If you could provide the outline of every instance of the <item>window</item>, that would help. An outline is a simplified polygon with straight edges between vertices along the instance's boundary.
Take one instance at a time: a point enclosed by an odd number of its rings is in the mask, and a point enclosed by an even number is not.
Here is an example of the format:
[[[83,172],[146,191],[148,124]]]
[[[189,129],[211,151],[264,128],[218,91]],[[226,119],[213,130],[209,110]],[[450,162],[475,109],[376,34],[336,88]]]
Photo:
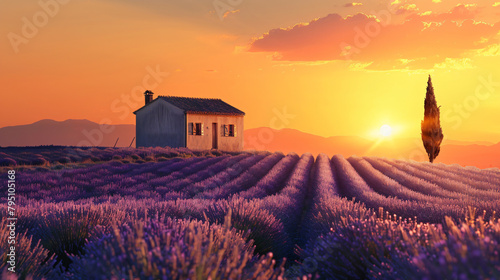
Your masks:
[[[202,123],[196,123],[195,126],[195,135],[203,135],[202,131],[203,131]]]
[[[193,135],[194,133],[194,125],[193,123],[189,123],[188,126],[188,135]]]
[[[222,128],[222,136],[231,137],[236,137],[236,134],[235,125],[231,124],[229,125],[223,125]]]
[[[203,130],[203,124],[201,123],[189,123],[188,126],[188,134],[191,135],[204,135]]]

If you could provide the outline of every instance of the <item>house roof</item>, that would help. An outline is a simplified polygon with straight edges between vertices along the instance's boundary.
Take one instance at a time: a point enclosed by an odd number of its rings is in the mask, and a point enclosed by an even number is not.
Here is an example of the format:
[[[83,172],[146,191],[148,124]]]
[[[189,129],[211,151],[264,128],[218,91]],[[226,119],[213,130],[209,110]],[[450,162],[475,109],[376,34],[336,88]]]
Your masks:
[[[133,113],[135,113],[144,108],[150,104],[160,99],[165,101],[184,111],[185,113],[200,114],[232,115],[245,115],[244,112],[228,104],[220,99],[198,98],[179,97],[173,96],[159,96],[158,98]]]

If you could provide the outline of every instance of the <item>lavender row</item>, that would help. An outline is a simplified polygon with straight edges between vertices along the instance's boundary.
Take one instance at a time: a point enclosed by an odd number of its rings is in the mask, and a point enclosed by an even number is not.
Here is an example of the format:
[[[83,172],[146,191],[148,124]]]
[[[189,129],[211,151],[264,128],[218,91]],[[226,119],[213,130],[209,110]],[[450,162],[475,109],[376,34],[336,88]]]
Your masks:
[[[228,157],[224,157],[223,160],[199,170],[192,174],[183,178],[179,178],[176,180],[171,182],[165,187],[165,191],[181,191],[186,194],[186,197],[192,197],[196,192],[193,187],[193,183],[202,181],[208,178],[216,175],[222,172],[228,168],[236,164],[242,160],[248,157],[250,155],[244,154],[236,156]],[[161,186],[155,190],[160,191]]]
[[[457,164],[451,164],[453,165],[449,165],[450,169],[455,169],[461,171],[466,171],[476,173],[480,173],[485,174],[488,176],[492,176],[498,179],[500,179],[500,169],[499,167],[495,167],[483,169],[473,166],[467,166],[463,167]]]
[[[145,163],[145,168],[140,164],[125,164],[118,162],[111,162],[82,168],[81,170],[73,169],[48,172],[32,171],[23,172],[20,178],[18,193],[33,198],[49,201],[59,201],[85,199],[96,196],[120,194],[125,196],[130,195],[141,197],[161,198],[165,193],[162,187],[154,188],[160,183],[165,182],[167,185],[176,178],[183,179],[181,174],[197,174],[196,170],[203,169],[226,158],[201,158],[193,157],[185,160],[174,159],[156,163]],[[137,174],[133,171],[137,168],[145,172]],[[234,158],[253,157],[248,155],[234,156]],[[219,166],[227,170],[228,165]],[[177,198],[169,194],[171,199]],[[256,160],[263,156],[256,156]],[[180,194],[176,197],[185,197]],[[166,174],[167,176],[157,177]],[[127,174],[126,170],[131,170]]]
[[[24,233],[18,236],[20,257],[21,265],[17,267],[18,275],[23,278],[27,276],[37,279],[112,279],[113,277],[126,278],[156,279],[189,278],[195,273],[201,277],[241,279],[281,279],[284,271],[283,264],[277,266],[272,254],[261,256],[255,255],[253,244],[247,233],[237,231],[232,225],[233,222],[229,216],[225,223],[220,225],[199,221],[173,220],[165,211],[172,202],[154,202],[147,200],[119,200],[96,205],[91,202],[78,205],[72,202],[54,203],[43,203],[31,200],[29,207],[20,207],[19,212],[19,226],[17,230]],[[203,204],[191,199],[189,205],[180,206],[186,209]],[[0,250],[0,256],[6,256],[4,250]],[[0,235],[4,236],[5,231],[0,231]],[[0,271],[5,273],[3,264]],[[214,254],[220,257],[214,258]],[[145,261],[149,264],[143,265]]]
[[[372,215],[367,218],[358,218],[346,217],[341,221],[332,225],[331,231],[327,234],[319,237],[300,252],[302,258],[301,265],[293,267],[288,270],[288,276],[298,276],[311,273],[320,279],[328,279],[333,275],[339,279],[496,279],[500,277],[500,257],[497,253],[500,249],[500,220],[485,220],[481,217],[477,217],[466,222],[456,223],[451,218],[446,218],[445,222],[439,225],[419,223],[402,219],[387,219]]]
[[[465,168],[457,164],[453,165],[446,165],[442,163],[437,163],[433,165],[435,169],[437,169],[459,175],[467,176],[467,177],[478,181],[496,184],[498,186],[500,186],[500,172],[488,171],[488,170]],[[421,163],[424,164],[429,164],[427,163]]]
[[[125,164],[116,161],[88,166],[83,166],[77,169],[67,169],[47,171],[25,171],[20,179],[21,185],[37,183],[53,186],[69,184],[75,184],[83,182],[85,184],[90,184],[92,180],[108,178],[108,181],[112,182],[116,182],[125,177],[131,178],[148,173],[159,174],[158,170],[173,164],[177,164],[185,161],[177,159],[173,159],[164,162],[139,164]],[[135,169],[140,169],[141,172],[137,173]]]
[[[447,204],[452,203],[466,208],[470,205],[483,210],[487,210],[490,214],[498,209],[499,201],[497,200],[489,200],[485,201],[467,194],[462,194],[457,192],[453,192],[439,187],[435,184],[422,179],[402,171],[389,164],[384,161],[373,158],[365,158],[372,166],[387,176],[395,180],[405,187],[424,194],[428,194],[430,196],[436,197],[436,202],[443,201],[437,198],[451,198],[454,202],[449,201]]]
[[[425,164],[417,164],[413,162],[409,161],[402,162],[397,160],[397,163],[410,165],[422,171],[426,172],[431,173],[443,179],[448,179],[448,180],[460,182],[478,190],[487,190],[485,191],[492,190],[498,192],[500,191],[500,184],[493,182],[484,182],[483,180],[488,179],[494,176],[483,176],[482,180],[476,180],[472,178],[466,174],[457,174],[450,172],[446,172],[438,169],[431,165]]]
[[[255,201],[260,204],[260,207],[268,210],[281,220],[282,220],[287,227],[292,227],[297,222],[296,218],[301,211],[309,185],[310,170],[314,162],[314,159],[311,154],[304,154],[296,165],[290,177],[286,183],[284,188],[278,193],[273,195],[267,196],[265,198],[256,200]]]
[[[446,198],[459,199],[463,197],[463,195],[459,193],[443,189],[433,183],[411,174],[411,173],[402,171],[382,160],[372,157],[364,157],[365,160],[369,162],[372,166],[381,172],[385,175],[389,177],[403,185],[407,188],[420,193],[429,195],[437,197]]]
[[[155,148],[116,148],[94,147],[75,147],[53,146],[42,146],[38,147],[14,147],[0,148],[0,166],[40,165],[78,163],[87,162],[98,162],[114,160],[140,161],[138,162],[151,161],[162,158],[172,158],[182,156],[207,156],[214,155],[218,156],[224,154],[220,152],[214,154],[210,152],[195,152],[185,148],[153,147]]]
[[[301,231],[302,242],[302,246],[313,240],[320,235],[327,234],[332,226],[346,217],[352,217],[365,218],[370,216],[373,212],[360,203],[351,201],[345,198],[340,197],[340,192],[336,176],[329,159],[327,155],[323,154],[319,154],[316,160],[316,167],[313,173],[311,190],[312,198],[312,203],[304,218]]]
[[[287,234],[288,240],[280,247],[279,256],[288,257],[292,256],[292,250],[300,237],[299,228],[302,218],[303,210],[306,204],[306,198],[307,194],[310,190],[310,186],[309,182],[311,169],[314,163],[314,159],[311,154],[304,154],[296,165],[290,177],[281,191],[276,194],[268,196],[262,199],[255,199],[250,201],[256,204],[260,208],[270,212],[276,218],[283,223],[284,229]]]
[[[464,216],[464,209],[451,205],[437,205],[428,202],[412,201],[406,201],[393,197],[386,197],[374,191],[361,177],[347,160],[340,155],[332,156],[332,162],[335,167],[341,193],[348,198],[353,198],[365,203],[369,208],[376,209],[382,207],[386,210],[396,215],[408,218],[418,217],[419,220],[426,222],[440,222],[445,215],[458,219]]]
[[[499,201],[481,201],[476,198],[463,195],[458,199],[450,199],[441,197],[437,197],[416,192],[399,183],[373,167],[365,160],[360,158],[352,157],[348,160],[367,183],[377,192],[387,196],[392,196],[404,200],[409,200],[437,205],[455,205],[460,206],[464,209],[469,206],[473,206],[488,212],[490,214],[498,208]]]
[[[212,190],[217,188],[237,178],[250,167],[265,159],[267,157],[263,155],[258,155],[246,158],[239,162],[237,162],[233,165],[228,167],[223,171],[217,174],[202,181],[194,183],[193,187],[197,193],[193,198],[205,198],[204,195]]]
[[[426,201],[433,200],[431,196],[416,192],[406,188],[397,182],[388,177],[376,169],[371,166],[368,162],[363,159],[356,157],[351,157],[347,160],[354,168],[364,181],[376,192],[385,196],[390,197],[396,197],[402,200],[419,201]]]
[[[228,197],[229,195],[233,195],[239,192],[247,189],[254,185],[273,168],[278,161],[282,159],[284,155],[280,153],[275,153],[268,156],[264,159],[248,169],[244,172],[238,177],[218,187],[207,192],[202,193],[200,197],[212,199],[219,199]]]
[[[258,280],[281,279],[283,274],[283,267],[276,268],[271,254],[259,258],[253,255],[252,244],[245,241],[245,237],[224,225],[212,225],[198,221],[177,221],[169,219],[165,221],[147,220],[143,222],[134,222],[119,226],[113,226],[113,234],[106,235],[98,240],[91,242],[86,246],[84,254],[72,257],[73,262],[67,273],[63,274],[61,278],[92,279],[123,279],[127,278],[142,279],[199,279],[253,279]]]
[[[245,191],[238,193],[239,196],[245,198],[249,199],[253,199],[264,198],[265,196],[274,194],[280,191],[284,184],[286,179],[288,178],[299,159],[298,155],[294,153],[290,153],[284,158],[279,161],[262,179],[258,181],[256,185],[252,187]]]
[[[398,162],[393,161],[384,159],[384,161],[392,165],[401,170],[415,175],[421,178],[432,182],[444,189],[475,197],[484,200],[496,200],[500,199],[500,192],[480,190],[471,187],[467,184],[465,184],[459,181],[447,179],[435,174],[428,171],[425,171],[415,167],[410,164]]]
[[[74,200],[88,198],[88,197],[112,194],[121,192],[125,195],[141,191],[150,188],[145,182],[155,177],[153,173],[144,173],[133,176],[127,176],[126,174],[114,173],[116,165],[121,166],[126,165],[115,161],[115,163],[107,163],[100,165],[94,165],[88,168],[83,168],[83,172],[74,173],[75,170],[61,170],[49,172],[30,171],[26,172],[20,172],[19,183],[18,193],[26,195],[32,198],[56,201]],[[171,163],[167,162],[154,163],[152,167],[157,170]],[[141,165],[133,164],[128,164],[130,169]]]
[[[156,178],[149,181],[150,186],[163,186],[169,184],[173,181],[192,174],[217,162],[221,159],[219,158],[197,158],[193,157],[162,168],[158,169],[158,171],[161,175]]]

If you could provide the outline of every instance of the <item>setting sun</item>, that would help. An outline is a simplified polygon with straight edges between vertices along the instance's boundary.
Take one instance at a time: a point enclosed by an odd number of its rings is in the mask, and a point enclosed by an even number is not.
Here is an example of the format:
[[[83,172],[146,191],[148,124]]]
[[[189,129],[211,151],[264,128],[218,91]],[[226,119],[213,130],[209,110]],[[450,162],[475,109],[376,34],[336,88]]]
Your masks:
[[[392,128],[388,125],[387,124],[383,125],[380,129],[380,135],[384,137],[389,137],[392,133]]]

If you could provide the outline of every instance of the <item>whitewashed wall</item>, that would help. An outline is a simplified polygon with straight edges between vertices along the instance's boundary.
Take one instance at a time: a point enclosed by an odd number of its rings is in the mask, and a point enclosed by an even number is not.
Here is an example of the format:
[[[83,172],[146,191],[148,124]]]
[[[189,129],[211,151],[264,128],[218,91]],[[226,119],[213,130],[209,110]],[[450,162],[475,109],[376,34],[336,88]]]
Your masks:
[[[187,148],[195,150],[208,150],[212,149],[212,141],[213,133],[212,124],[217,122],[217,131],[218,149],[226,151],[241,151],[243,148],[243,140],[244,120],[244,116],[230,116],[216,115],[194,114],[187,114],[186,129],[187,132],[189,123],[203,123],[203,129],[204,135],[187,135]],[[232,137],[222,136],[222,132],[221,125],[235,124],[236,130],[236,137]]]

